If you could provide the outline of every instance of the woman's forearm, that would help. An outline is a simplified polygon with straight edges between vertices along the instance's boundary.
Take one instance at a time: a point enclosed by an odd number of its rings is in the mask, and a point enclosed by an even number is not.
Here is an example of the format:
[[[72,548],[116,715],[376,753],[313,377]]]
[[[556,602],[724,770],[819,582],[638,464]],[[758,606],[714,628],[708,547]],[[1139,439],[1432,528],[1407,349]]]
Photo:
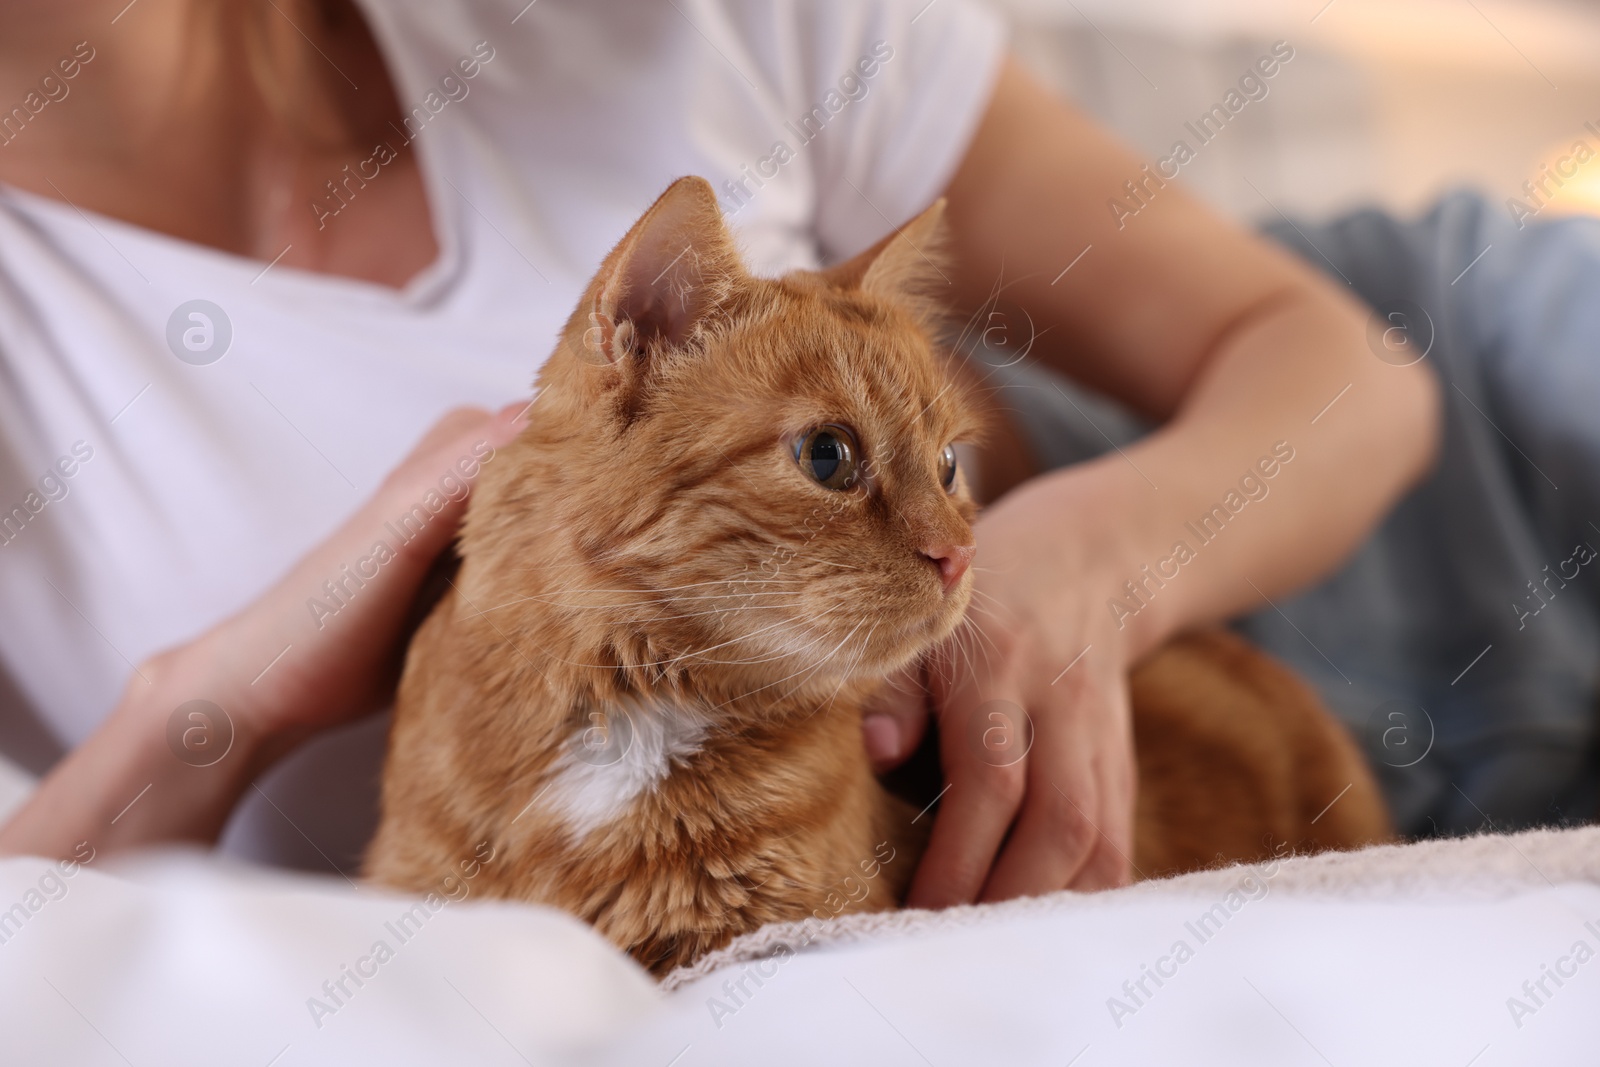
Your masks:
[[[1051,562],[1118,622],[1126,653],[1136,658],[1182,627],[1251,610],[1325,573],[1353,548],[1429,464],[1438,432],[1437,385],[1425,366],[1397,367],[1376,358],[1366,340],[1370,311],[1321,273],[1260,236],[1215,214],[1187,193],[1182,177],[1149,182],[1138,216],[1116,207],[1149,169],[1143,161],[1042,87],[1015,62],[1006,63],[970,153],[948,189],[952,234],[951,297],[986,339],[1020,349],[1164,425],[1134,446],[1023,486],[1039,518],[1064,533]]]
[[[1435,451],[1439,417],[1436,379],[1421,365],[1399,368],[1376,359],[1365,343],[1365,313],[1351,302],[1314,288],[1295,288],[1242,321],[1219,345],[1173,420],[1146,439],[1100,459],[1093,474],[1106,495],[1105,558],[1114,560],[1104,610],[1129,634],[1128,651],[1136,658],[1187,626],[1252,611],[1324,575],[1349,553],[1428,467]]]
[[[150,683],[134,678],[115,710],[101,727],[53,768],[18,812],[0,828],[0,853],[69,857],[85,843],[95,854],[164,841],[213,842],[240,795],[260,769],[257,741],[236,724],[219,719],[172,688],[159,660],[142,668]]]

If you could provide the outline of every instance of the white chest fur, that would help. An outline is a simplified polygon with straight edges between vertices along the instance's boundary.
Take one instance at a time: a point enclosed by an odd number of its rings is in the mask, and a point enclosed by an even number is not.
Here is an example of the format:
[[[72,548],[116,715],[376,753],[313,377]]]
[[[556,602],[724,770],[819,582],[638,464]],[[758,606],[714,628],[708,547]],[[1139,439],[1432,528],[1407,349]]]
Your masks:
[[[655,790],[674,770],[698,752],[707,732],[707,721],[699,711],[664,702],[638,701],[593,714],[590,723],[578,729],[566,741],[548,777],[541,804],[550,814],[564,821],[575,838],[580,838],[624,815],[639,797]]]

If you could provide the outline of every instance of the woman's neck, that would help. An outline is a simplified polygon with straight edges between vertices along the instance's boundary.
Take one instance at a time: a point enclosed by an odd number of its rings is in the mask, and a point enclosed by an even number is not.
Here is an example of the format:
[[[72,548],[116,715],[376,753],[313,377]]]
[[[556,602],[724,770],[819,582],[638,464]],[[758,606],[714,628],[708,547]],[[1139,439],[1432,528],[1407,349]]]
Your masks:
[[[319,4],[306,0],[136,0],[56,5],[30,0],[0,7],[0,116],[11,115],[10,124],[0,122],[0,181],[162,233],[244,256],[271,260],[287,247],[284,264],[401,285],[438,255],[415,158],[407,148],[337,221],[319,219],[310,206],[322,198],[326,181],[366,158],[400,110],[383,59],[360,14],[347,0]]]

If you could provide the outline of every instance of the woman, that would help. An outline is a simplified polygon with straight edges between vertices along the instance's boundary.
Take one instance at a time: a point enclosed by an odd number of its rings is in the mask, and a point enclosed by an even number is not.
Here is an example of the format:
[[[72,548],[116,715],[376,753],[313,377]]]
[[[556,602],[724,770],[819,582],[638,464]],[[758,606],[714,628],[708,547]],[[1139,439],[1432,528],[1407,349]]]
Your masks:
[[[1374,359],[1365,307],[1304,262],[1216,217],[1169,181],[1132,220],[1107,212],[1106,199],[1143,174],[1140,160],[1048,93],[1006,56],[997,20],[966,3],[596,3],[218,3],[202,0],[10,5],[0,16],[0,99],[23,102],[0,153],[0,338],[6,498],[53,485],[0,552],[11,752],[30,756],[17,725],[35,716],[72,748],[0,834],[5,850],[49,854],[218,836],[242,797],[229,845],[271,859],[314,850],[344,869],[368,822],[382,721],[365,718],[389,696],[405,612],[463,508],[459,494],[330,617],[306,606],[430,489],[539,414],[517,399],[593,268],[641,208],[677,174],[710,176],[754,267],[771,273],[853,254],[943,193],[953,231],[951,303],[985,324],[1036,333],[1033,356],[1163,425],[1135,445],[1030,481],[985,512],[978,531],[980,599],[991,606],[987,662],[926,695],[939,716],[959,720],[993,699],[1026,708],[1036,734],[1026,759],[997,768],[942,730],[946,793],[910,902],[930,907],[1126,881],[1135,783],[1125,680],[1127,666],[1182,628],[1251,611],[1328,573],[1427,470],[1439,437],[1438,388],[1427,369]],[[1192,520],[1280,440],[1296,455],[1261,505],[1134,611],[1107,610]],[[906,756],[921,731],[923,692],[914,687],[864,724],[868,746],[885,766]]]

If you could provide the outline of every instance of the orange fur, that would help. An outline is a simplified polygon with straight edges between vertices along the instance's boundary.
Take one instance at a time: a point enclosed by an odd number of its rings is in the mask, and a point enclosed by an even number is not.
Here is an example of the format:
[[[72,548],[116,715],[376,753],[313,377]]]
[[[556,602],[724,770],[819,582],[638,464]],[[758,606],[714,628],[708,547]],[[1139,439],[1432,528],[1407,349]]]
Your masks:
[[[461,537],[461,575],[415,636],[401,683],[383,788],[383,818],[366,863],[370,878],[421,891],[476,841],[494,841],[498,860],[477,881],[491,895],[555,904],[583,918],[660,973],[770,921],[897,906],[919,854],[928,821],[879,786],[862,751],[860,711],[884,677],[949,635],[965,616],[972,576],[945,587],[936,558],[941,547],[970,545],[974,506],[962,474],[948,493],[938,479],[941,449],[980,430],[981,417],[968,391],[946,374],[931,337],[938,311],[921,287],[936,249],[941,205],[844,266],[765,281],[744,272],[707,183],[685,178],[671,186],[606,259],[541,374],[531,424],[476,486]],[[1349,845],[1386,832],[1382,819],[1319,822],[1323,837],[1307,833],[1310,773],[1321,757],[1358,781],[1345,811],[1378,802],[1353,749],[1294,679],[1239,643],[1219,636],[1181,641],[1134,675],[1143,786],[1137,860],[1162,870],[1257,854],[1270,831],[1297,845]],[[865,462],[858,483],[837,491],[818,484],[796,463],[795,442],[823,423],[849,426]],[[1195,794],[1234,798],[1239,810],[1188,802]],[[1202,811],[1238,832],[1195,821]]]
[[[1180,636],[1132,672],[1130,685],[1140,786],[1136,809],[1134,862],[1141,878],[1168,875],[1219,864],[1269,859],[1287,846],[1298,852],[1354,848],[1387,840],[1393,832],[1381,793],[1357,746],[1309,689],[1291,671],[1228,631],[1210,630]]]

